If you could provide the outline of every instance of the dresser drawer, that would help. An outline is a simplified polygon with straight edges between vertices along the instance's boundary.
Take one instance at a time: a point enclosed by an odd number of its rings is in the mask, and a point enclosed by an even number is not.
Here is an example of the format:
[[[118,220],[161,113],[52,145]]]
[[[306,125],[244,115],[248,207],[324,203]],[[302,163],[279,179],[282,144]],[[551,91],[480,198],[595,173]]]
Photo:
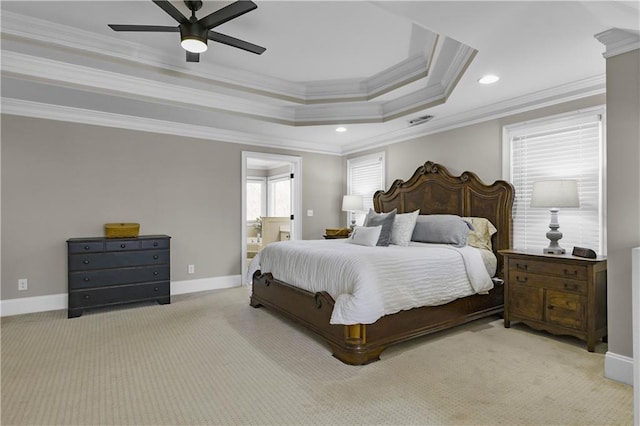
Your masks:
[[[539,288],[545,288],[583,294],[587,294],[588,288],[586,281],[580,281],[572,279],[567,279],[554,276],[548,276],[511,270],[509,272],[509,282],[514,286],[524,285]]]
[[[170,283],[166,280],[165,282],[131,285],[118,286],[88,290],[81,290],[73,292],[69,294],[69,304],[75,308],[82,307],[91,307],[104,306],[128,302],[148,300],[152,300],[158,298],[170,296]]]
[[[584,323],[585,313],[585,305],[586,301],[584,297],[574,294],[563,292],[549,290],[547,293],[546,320],[564,326],[581,330],[587,325]]]
[[[148,266],[131,268],[113,269],[108,269],[92,271],[69,272],[69,288],[72,290],[93,288],[103,286],[107,286],[143,282],[168,281],[170,273],[169,265],[162,265],[158,266]]]
[[[587,280],[587,267],[583,265],[577,265],[558,263],[516,258],[510,261],[509,266],[509,272],[531,273],[577,280]]]
[[[158,239],[152,239],[142,240],[141,243],[141,249],[168,249],[170,240],[167,238],[162,238]]]
[[[81,253],[100,252],[104,251],[104,241],[88,241],[84,242],[80,241],[74,242],[68,242],[68,253],[70,254]]]
[[[141,244],[140,240],[136,239],[118,239],[120,240],[106,241],[105,244],[105,251],[116,251],[133,250],[137,250],[141,248]]]
[[[121,252],[112,252],[92,254],[80,254],[69,256],[69,265],[70,271],[87,270],[128,267],[128,266],[169,264],[169,250],[142,250],[133,253]]]

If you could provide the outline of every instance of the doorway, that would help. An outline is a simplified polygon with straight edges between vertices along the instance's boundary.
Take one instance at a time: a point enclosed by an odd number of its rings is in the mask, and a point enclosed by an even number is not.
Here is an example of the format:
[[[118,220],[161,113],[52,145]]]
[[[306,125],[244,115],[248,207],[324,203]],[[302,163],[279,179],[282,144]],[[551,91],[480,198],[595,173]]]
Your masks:
[[[241,258],[241,277],[243,285],[248,282],[247,271],[251,260],[264,245],[275,241],[300,239],[302,234],[301,227],[302,193],[301,173],[302,161],[301,157],[247,151],[242,151],[242,161]]]

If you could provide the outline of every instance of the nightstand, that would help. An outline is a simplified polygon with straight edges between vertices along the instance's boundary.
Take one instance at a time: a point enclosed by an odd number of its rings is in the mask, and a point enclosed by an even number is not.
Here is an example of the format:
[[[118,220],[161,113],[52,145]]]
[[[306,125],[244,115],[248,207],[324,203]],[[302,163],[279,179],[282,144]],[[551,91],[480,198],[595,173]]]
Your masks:
[[[505,327],[510,327],[511,321],[520,321],[533,328],[560,335],[572,335],[587,342],[587,350],[593,353],[597,340],[607,337],[607,265],[606,258],[587,259],[568,255],[556,255],[514,250],[500,250],[505,260],[505,299],[504,322]]]
[[[349,235],[326,235],[326,234],[322,236],[324,237],[322,238],[327,239],[344,239],[349,238]]]

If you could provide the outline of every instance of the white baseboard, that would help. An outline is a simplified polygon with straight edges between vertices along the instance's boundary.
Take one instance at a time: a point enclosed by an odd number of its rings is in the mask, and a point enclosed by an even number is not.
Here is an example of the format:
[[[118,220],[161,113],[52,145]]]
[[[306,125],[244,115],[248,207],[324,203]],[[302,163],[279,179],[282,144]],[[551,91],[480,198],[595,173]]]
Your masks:
[[[56,310],[67,309],[68,303],[68,294],[66,293],[60,294],[10,299],[0,301],[0,316],[4,317],[9,316],[40,312]]]
[[[633,386],[633,359],[629,357],[617,354],[608,351],[605,355],[604,374],[607,378],[626,384]]]
[[[68,293],[52,295],[29,297],[24,298],[10,299],[0,301],[0,316],[2,317],[47,311],[68,309]],[[241,275],[231,275],[233,276],[214,277],[194,280],[176,281],[171,282],[171,295],[176,295],[204,291],[237,287],[241,285]]]
[[[231,275],[233,276],[214,277],[201,279],[181,281],[171,281],[171,295],[176,295],[204,291],[237,287],[241,286],[241,275]]]

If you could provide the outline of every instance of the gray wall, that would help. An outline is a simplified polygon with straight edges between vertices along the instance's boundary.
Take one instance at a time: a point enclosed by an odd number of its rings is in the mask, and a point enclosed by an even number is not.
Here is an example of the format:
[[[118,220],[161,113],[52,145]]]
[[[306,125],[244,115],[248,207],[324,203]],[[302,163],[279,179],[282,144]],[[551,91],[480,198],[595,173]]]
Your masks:
[[[607,212],[608,254],[608,303],[609,351],[621,355],[633,357],[632,322],[632,270],[631,249],[640,245],[640,62],[640,49],[607,59],[607,157],[608,161],[607,178],[608,208]]]
[[[66,238],[104,235],[103,224],[109,222],[140,222],[142,234],[167,234],[172,236],[172,281],[235,275],[240,274],[241,251],[241,154],[242,150],[259,151],[256,147],[143,132],[6,115],[2,115],[2,279],[1,298],[6,299],[66,293]],[[303,239],[320,238],[326,228],[335,226],[340,220],[339,206],[344,176],[341,157],[282,150],[268,149],[263,152],[302,156],[303,210],[314,209],[314,217],[302,216]],[[17,292],[18,278],[29,278],[29,291]],[[187,264],[196,264],[196,275],[187,275]]]

